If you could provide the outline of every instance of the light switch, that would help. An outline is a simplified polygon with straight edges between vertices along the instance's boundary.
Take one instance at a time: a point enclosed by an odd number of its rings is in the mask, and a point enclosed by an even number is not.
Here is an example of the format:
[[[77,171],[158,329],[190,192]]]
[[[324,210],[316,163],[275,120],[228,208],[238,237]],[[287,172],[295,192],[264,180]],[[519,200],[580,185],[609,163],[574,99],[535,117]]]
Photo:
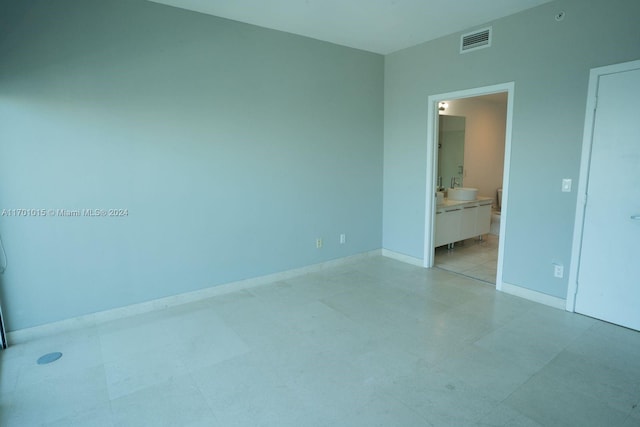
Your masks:
[[[572,180],[570,179],[563,179],[562,182],[562,192],[571,192],[572,182]]]

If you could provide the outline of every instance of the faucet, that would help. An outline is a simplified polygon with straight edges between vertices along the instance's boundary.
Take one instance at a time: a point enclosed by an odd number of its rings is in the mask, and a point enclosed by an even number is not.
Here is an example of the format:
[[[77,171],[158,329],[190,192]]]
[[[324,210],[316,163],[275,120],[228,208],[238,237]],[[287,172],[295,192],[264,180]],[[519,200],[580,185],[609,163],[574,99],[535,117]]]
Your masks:
[[[457,186],[455,185],[460,186],[460,182],[459,184],[458,179],[459,178],[453,177],[451,179],[451,184],[450,188],[454,188]]]

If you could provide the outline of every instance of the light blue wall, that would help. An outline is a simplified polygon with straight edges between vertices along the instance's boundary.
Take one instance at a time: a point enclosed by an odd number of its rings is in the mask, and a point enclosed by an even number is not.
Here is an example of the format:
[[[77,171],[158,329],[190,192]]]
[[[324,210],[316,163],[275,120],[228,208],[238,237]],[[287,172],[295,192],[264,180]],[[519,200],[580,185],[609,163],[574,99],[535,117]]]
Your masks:
[[[596,67],[640,58],[640,2],[636,0],[559,0],[494,22],[492,47],[460,55],[459,33],[385,56],[385,116],[383,248],[423,259],[426,179],[427,99],[430,95],[514,81],[515,85],[508,220],[505,240],[504,281],[564,299],[567,291],[567,279],[553,279],[552,261],[570,265],[576,193],[560,193],[561,178],[572,178],[577,188],[589,69]],[[567,17],[561,22],[555,21],[554,15],[563,9]]]
[[[0,283],[8,329],[15,330],[89,313],[299,267],[380,248],[382,236],[383,56],[138,0],[14,1],[0,5],[0,208],[69,209],[96,208],[128,208],[127,218],[0,217],[0,229],[10,264]],[[315,237],[324,237],[324,248],[315,249]],[[347,233],[347,245],[339,245],[339,233]]]

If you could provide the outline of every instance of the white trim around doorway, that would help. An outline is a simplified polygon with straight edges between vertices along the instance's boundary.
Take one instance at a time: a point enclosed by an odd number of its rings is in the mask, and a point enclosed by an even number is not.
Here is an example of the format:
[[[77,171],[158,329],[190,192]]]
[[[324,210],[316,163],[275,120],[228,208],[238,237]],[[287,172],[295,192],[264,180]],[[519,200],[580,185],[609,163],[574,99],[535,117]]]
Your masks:
[[[511,143],[513,108],[513,101],[515,86],[514,82],[506,83],[428,96],[427,125],[427,158],[425,224],[424,249],[424,267],[429,268],[433,267],[434,261],[434,249],[433,244],[435,208],[435,187],[437,171],[437,154],[436,145],[438,130],[438,103],[442,101],[474,97],[496,93],[507,92],[507,111],[505,135],[505,148],[502,202],[497,270],[496,285],[496,290],[502,290],[503,284],[503,273],[504,241],[507,219],[509,172],[510,174]]]

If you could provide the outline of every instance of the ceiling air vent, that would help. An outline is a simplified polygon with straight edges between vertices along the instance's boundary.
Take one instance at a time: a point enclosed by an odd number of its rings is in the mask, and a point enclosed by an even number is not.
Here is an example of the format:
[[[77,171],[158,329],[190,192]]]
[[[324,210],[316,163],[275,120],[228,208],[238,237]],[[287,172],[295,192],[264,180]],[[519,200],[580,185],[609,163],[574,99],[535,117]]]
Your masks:
[[[474,50],[485,48],[491,46],[491,27],[490,27],[475,31],[471,33],[463,34],[461,37],[461,42],[460,53],[465,53]]]

